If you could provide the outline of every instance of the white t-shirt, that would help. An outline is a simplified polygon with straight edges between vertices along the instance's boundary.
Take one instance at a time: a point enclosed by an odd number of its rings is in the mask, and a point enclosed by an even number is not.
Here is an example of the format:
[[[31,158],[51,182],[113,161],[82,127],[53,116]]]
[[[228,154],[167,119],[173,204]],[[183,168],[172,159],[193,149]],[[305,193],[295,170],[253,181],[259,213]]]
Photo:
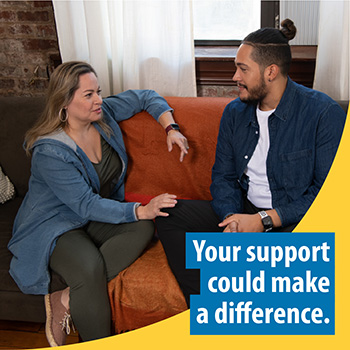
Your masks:
[[[268,122],[269,116],[276,110],[262,111],[257,107],[256,113],[260,131],[259,140],[252,156],[247,166],[246,174],[249,178],[249,183],[247,196],[249,201],[259,208],[272,208],[272,198],[268,181],[266,167],[266,162],[270,144]]]

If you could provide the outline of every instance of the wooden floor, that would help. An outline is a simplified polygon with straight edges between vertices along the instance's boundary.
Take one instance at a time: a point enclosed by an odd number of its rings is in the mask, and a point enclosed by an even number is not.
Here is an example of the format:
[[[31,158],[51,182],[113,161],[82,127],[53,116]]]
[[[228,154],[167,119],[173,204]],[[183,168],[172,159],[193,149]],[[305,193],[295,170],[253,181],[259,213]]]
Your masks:
[[[32,323],[9,321],[4,321],[0,320],[0,349],[30,349],[50,347],[46,339],[45,330],[45,324],[37,323]],[[79,342],[79,337],[77,333],[72,333],[67,338],[67,344],[73,344]]]

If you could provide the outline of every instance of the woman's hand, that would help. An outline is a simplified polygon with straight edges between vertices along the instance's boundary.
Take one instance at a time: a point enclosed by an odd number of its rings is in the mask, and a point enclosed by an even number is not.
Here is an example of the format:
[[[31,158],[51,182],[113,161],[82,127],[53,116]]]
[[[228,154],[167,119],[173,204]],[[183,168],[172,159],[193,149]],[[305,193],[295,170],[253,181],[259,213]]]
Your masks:
[[[182,133],[176,130],[170,130],[167,135],[167,144],[169,152],[171,152],[173,148],[173,144],[177,144],[180,149],[181,152],[180,157],[180,162],[182,162],[184,158],[185,155],[188,154],[188,148],[189,150],[188,142],[185,136],[181,134]],[[165,129],[171,124],[175,124],[175,121],[171,112],[167,111],[160,116],[158,121],[163,127]]]
[[[166,193],[153,198],[146,206],[140,206],[136,208],[136,215],[139,220],[151,220],[158,216],[167,217],[169,214],[161,211],[161,209],[166,208],[170,208],[175,207],[176,203],[177,203],[176,199],[176,195],[173,195]]]
[[[169,152],[171,152],[173,148],[173,144],[177,144],[180,149],[181,152],[180,157],[180,162],[182,162],[184,158],[184,156],[188,154],[188,148],[189,150],[188,142],[185,136],[180,133],[179,131],[175,130],[171,130],[168,132],[167,139],[167,144]]]

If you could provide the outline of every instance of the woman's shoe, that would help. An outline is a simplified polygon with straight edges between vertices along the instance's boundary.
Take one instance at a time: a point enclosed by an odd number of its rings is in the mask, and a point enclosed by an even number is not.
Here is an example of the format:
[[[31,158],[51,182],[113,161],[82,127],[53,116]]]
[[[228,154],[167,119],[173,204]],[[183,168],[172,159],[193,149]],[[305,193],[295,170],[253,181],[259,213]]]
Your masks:
[[[46,325],[45,330],[47,339],[51,347],[65,345],[67,336],[70,332],[72,326],[74,333],[75,331],[70,312],[61,302],[61,298],[64,291],[60,291],[45,295],[46,321]]]

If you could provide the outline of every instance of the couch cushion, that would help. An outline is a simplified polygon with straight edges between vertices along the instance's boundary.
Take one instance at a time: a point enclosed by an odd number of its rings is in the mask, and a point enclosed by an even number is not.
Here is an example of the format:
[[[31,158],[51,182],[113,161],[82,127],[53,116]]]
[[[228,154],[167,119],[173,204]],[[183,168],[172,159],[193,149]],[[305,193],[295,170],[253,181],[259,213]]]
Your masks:
[[[30,172],[30,159],[26,155],[23,146],[25,132],[32,126],[40,114],[44,106],[44,98],[40,97],[0,97],[0,163],[4,172],[11,180],[15,187],[17,195],[23,197],[27,191]]]
[[[0,204],[0,279],[1,283],[0,294],[0,319],[31,322],[45,322],[45,313],[43,296],[26,295],[21,292],[12,278],[9,273],[10,261],[12,257],[11,253],[7,250],[7,244],[11,237],[13,220],[21,203],[22,199],[17,197],[9,201],[4,204]]]
[[[137,259],[134,263],[120,273],[108,283],[108,289],[112,312],[112,316],[115,334],[118,334],[149,325],[175,315],[187,309],[186,301],[176,280],[169,267],[164,250],[160,241],[152,242],[142,256]]]
[[[12,256],[8,249],[7,250],[7,245],[11,237],[12,233],[12,225],[16,214],[21,202],[21,198],[15,198],[3,204],[0,205],[0,270],[1,290],[6,291],[19,291],[17,286],[11,277],[8,272]]]

